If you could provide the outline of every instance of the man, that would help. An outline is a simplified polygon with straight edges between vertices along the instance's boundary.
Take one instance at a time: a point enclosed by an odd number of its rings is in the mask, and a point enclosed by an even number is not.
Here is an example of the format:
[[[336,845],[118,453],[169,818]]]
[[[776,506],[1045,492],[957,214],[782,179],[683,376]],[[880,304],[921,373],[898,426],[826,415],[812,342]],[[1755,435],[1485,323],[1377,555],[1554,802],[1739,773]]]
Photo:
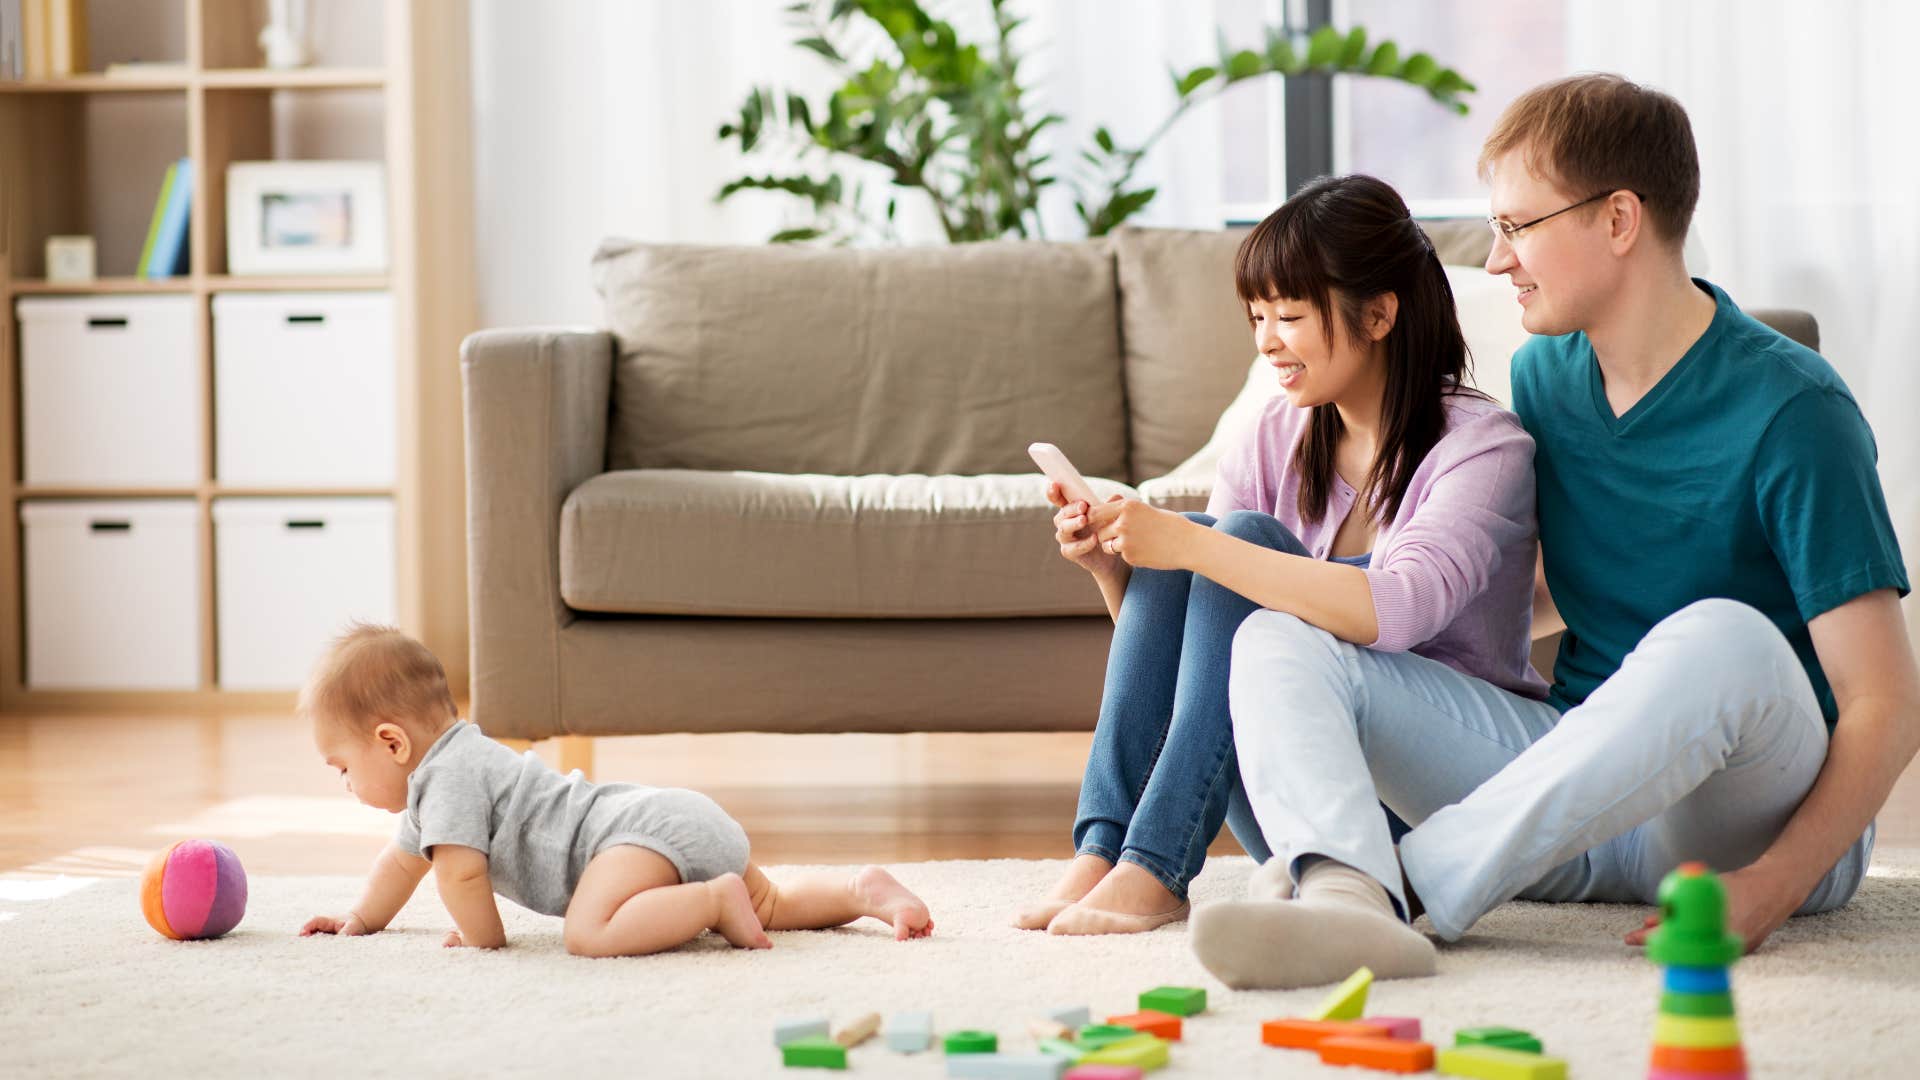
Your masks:
[[[1580,75],[1535,88],[1511,104],[1482,149],[1496,235],[1486,269],[1513,281],[1531,339],[1513,357],[1513,405],[1535,442],[1541,557],[1536,579],[1535,636],[1566,627],[1548,701],[1530,701],[1409,654],[1359,649],[1276,611],[1255,612],[1235,637],[1230,693],[1242,779],[1274,859],[1255,874],[1248,902],[1216,905],[1197,914],[1191,931],[1199,959],[1231,986],[1293,987],[1335,980],[1364,963],[1384,978],[1432,973],[1432,944],[1407,926],[1422,904],[1440,937],[1455,941],[1482,915],[1507,900],[1654,902],[1659,880],[1681,861],[1702,860],[1723,873],[1731,926],[1752,950],[1791,915],[1838,908],[1856,891],[1871,855],[1873,818],[1920,745],[1920,681],[1897,603],[1909,587],[1875,470],[1874,441],[1849,391],[1825,360],[1744,314],[1720,288],[1688,276],[1681,251],[1698,193],[1698,159],[1685,111],[1673,98],[1610,75]],[[1381,803],[1414,825],[1394,850]]]

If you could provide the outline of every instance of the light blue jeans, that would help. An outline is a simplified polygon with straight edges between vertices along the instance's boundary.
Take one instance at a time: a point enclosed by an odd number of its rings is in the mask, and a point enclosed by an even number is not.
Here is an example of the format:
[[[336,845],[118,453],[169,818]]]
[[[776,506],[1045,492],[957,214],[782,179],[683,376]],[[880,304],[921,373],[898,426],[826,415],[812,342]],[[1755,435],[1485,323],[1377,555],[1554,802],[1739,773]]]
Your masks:
[[[1145,869],[1180,898],[1204,864],[1207,848],[1225,821],[1249,853],[1262,862],[1269,856],[1239,783],[1228,704],[1228,665],[1236,629],[1259,605],[1193,572],[1137,569],[1131,573],[1115,627],[1099,718],[1082,786],[1073,834],[1076,854],[1092,854],[1113,863],[1127,860]],[[1250,511],[1234,511],[1218,521],[1205,513],[1188,513],[1187,518],[1263,547],[1305,556],[1308,550],[1274,516]]]
[[[1381,882],[1405,913],[1402,869],[1441,938],[1455,941],[1484,914],[1509,899],[1654,903],[1661,879],[1682,861],[1698,860],[1722,872],[1749,864],[1771,845],[1810,790],[1826,758],[1828,731],[1805,672],[1784,636],[1758,611],[1729,599],[1698,601],[1660,622],[1586,702],[1564,714],[1412,653],[1381,653],[1353,646],[1288,614],[1262,610],[1245,620],[1234,640],[1229,693],[1236,749],[1248,802],[1267,846],[1298,876],[1302,857],[1318,855],[1353,865]],[[1835,909],[1853,897],[1871,859],[1871,825],[1804,900],[1800,915]],[[1382,804],[1413,825],[1395,849]]]

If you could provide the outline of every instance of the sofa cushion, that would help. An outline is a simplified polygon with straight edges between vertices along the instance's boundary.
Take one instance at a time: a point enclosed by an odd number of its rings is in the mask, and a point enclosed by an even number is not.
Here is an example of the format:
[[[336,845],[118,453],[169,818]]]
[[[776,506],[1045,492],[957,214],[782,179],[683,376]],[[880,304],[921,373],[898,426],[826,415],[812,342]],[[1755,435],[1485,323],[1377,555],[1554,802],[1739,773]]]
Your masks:
[[[1024,448],[1036,439],[1057,443],[1087,475],[1125,478],[1125,437],[1113,262],[1109,244],[1012,242],[883,249],[658,245],[609,240],[595,256],[594,275],[617,343],[608,459],[610,468],[734,469],[795,474],[982,474],[1031,472]]]
[[[871,475],[851,477],[677,470],[631,470],[602,474],[576,488],[563,504],[560,526],[560,590],[569,607],[590,612],[749,616],[894,618],[1105,615],[1101,594],[1088,575],[1060,557],[1052,533],[1043,480],[1039,475]],[[1099,496],[1135,493],[1121,483],[1090,480]]]

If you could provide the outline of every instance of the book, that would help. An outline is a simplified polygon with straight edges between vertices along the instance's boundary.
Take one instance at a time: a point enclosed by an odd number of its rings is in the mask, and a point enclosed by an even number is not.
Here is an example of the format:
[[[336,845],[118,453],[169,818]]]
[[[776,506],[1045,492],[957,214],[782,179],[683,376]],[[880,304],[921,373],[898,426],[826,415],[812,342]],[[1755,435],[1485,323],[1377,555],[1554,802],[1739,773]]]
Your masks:
[[[192,163],[190,158],[181,158],[173,168],[174,178],[168,189],[164,213],[154,243],[146,275],[150,278],[164,278],[186,273],[188,268],[187,236],[192,198]]]
[[[45,79],[48,75],[48,63],[49,47],[47,0],[21,0],[25,75],[30,80]]]
[[[0,79],[19,80],[25,76],[24,38],[22,32],[22,0],[0,0]]]
[[[152,256],[178,174],[179,161],[169,164],[152,212],[148,231],[135,270],[135,276],[144,278],[150,276],[149,272],[152,262]]]

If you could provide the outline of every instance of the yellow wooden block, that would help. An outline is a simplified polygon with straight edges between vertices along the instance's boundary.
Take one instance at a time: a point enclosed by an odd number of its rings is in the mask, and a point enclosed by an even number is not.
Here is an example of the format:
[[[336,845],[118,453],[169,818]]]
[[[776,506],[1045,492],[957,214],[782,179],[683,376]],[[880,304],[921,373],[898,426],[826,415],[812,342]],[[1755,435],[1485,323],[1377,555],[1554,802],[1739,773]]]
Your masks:
[[[880,1029],[881,1019],[878,1013],[869,1013],[861,1016],[846,1025],[832,1035],[833,1041],[846,1048],[851,1048],[859,1045],[875,1035]]]
[[[1740,1045],[1741,1039],[1737,1022],[1734,1017],[1694,1017],[1662,1014],[1656,1018],[1653,1041],[1657,1044],[1692,1049],[1718,1049]]]
[[[1132,1038],[1121,1040],[1085,1055],[1079,1060],[1084,1064],[1131,1065],[1146,1072],[1166,1066],[1170,1058],[1167,1041],[1149,1034],[1142,1034]]]
[[[1365,1010],[1370,986],[1374,976],[1370,969],[1361,966],[1325,999],[1317,1010],[1310,1014],[1309,1018],[1317,1020],[1356,1020],[1362,1017]]]
[[[1443,1075],[1488,1080],[1567,1080],[1567,1066],[1564,1060],[1516,1050],[1484,1045],[1469,1045],[1439,1049],[1435,1068]]]

